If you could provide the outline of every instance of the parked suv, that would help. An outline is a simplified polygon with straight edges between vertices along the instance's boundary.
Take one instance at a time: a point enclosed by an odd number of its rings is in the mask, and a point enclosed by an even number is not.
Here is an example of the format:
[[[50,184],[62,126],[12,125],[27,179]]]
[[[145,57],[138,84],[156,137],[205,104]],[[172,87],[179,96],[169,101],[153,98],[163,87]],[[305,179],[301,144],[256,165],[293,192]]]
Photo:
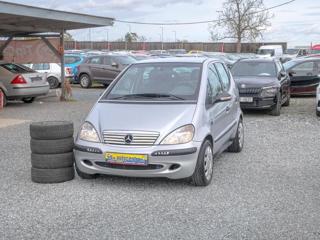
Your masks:
[[[283,66],[279,60],[273,59],[243,59],[235,63],[231,70],[233,76],[238,86],[240,95],[240,101],[242,109],[270,109],[271,115],[278,116],[280,115],[281,105],[289,106],[290,102],[290,79]]]
[[[80,82],[81,87],[86,88],[90,88],[93,82],[94,81],[102,84],[106,86],[110,84],[119,74],[119,73],[129,65],[136,62],[136,60],[130,56],[126,55],[98,55],[96,56],[92,56],[87,58],[83,64],[79,65],[78,73],[78,77]]]
[[[238,92],[235,84],[226,66],[218,60],[201,58],[170,58],[150,60],[133,64],[120,75],[109,87],[95,105],[82,126],[77,137],[75,148],[76,170],[81,178],[92,178],[99,174],[139,177],[163,177],[172,179],[191,178],[195,185],[205,186],[211,182],[213,173],[213,161],[217,155],[227,149],[232,152],[241,152],[244,142],[244,130],[242,114],[238,100]]]

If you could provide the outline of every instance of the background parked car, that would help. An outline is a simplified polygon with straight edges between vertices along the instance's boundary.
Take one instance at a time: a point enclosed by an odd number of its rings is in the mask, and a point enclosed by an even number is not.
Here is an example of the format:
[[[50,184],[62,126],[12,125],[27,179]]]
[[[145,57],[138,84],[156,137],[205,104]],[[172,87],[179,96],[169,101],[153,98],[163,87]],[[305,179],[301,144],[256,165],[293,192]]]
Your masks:
[[[136,62],[136,60],[130,56],[117,54],[115,55],[100,55],[88,57],[83,64],[80,64],[78,68],[78,75],[80,82],[81,87],[87,88],[91,87],[93,80],[106,86],[110,84],[118,75],[119,73],[129,65]]]
[[[1,90],[5,95],[5,104],[9,100],[21,100],[27,103],[31,103],[34,101],[35,97],[45,95],[49,92],[49,85],[46,78],[45,74],[37,72],[25,66],[19,64],[11,63],[0,61],[0,82],[2,82]]]
[[[26,64],[24,65],[40,73],[44,73],[46,77],[51,89],[54,89],[59,87],[62,81],[61,80],[61,67],[60,63],[38,63],[34,64]],[[65,67],[65,77],[68,78],[73,78],[72,68],[68,67]]]
[[[258,50],[257,55],[259,58],[274,58],[280,60],[282,60],[283,54],[283,47],[280,45],[263,45],[265,46],[261,46]]]
[[[243,59],[234,64],[231,70],[233,76],[238,86],[240,97],[240,104],[243,109],[270,109],[273,116],[280,116],[280,110],[282,105],[289,106],[290,102],[290,79],[279,60],[273,59]]]
[[[283,65],[285,69],[289,75],[291,80],[291,95],[315,95],[317,87],[320,81],[320,58],[297,58],[297,59],[287,62]]]
[[[78,74],[78,66],[84,62],[86,58],[86,56],[82,54],[66,54],[64,58],[65,60],[65,66],[66,68],[70,68],[73,75],[72,82],[75,83],[79,83]]]

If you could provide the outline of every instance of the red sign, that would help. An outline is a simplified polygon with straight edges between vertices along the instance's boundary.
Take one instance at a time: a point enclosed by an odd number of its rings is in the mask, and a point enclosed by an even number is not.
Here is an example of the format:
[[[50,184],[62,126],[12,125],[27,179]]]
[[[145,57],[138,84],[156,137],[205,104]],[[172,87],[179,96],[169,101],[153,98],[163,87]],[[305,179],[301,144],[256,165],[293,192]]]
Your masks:
[[[14,40],[5,48],[4,53],[4,60],[9,62],[24,63],[55,63],[53,62],[59,63],[60,61],[59,59],[41,39],[35,39],[33,40]],[[60,44],[58,38],[52,38],[48,39],[53,46],[59,51],[60,49]],[[1,43],[0,41],[0,45],[2,45]]]
[[[0,90],[0,110],[3,109],[4,105],[4,95],[1,89]]]

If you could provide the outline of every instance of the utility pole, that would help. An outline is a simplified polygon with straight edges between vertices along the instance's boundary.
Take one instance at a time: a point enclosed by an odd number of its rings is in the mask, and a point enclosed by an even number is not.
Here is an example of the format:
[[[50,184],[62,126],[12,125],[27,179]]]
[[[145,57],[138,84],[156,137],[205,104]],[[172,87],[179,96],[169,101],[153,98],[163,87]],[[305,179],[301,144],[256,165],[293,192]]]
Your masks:
[[[92,51],[93,49],[92,36],[91,28],[89,28],[89,33],[90,47]]]
[[[161,48],[163,51],[164,47],[164,42],[163,44],[164,36],[164,28],[165,27],[161,26]]]
[[[173,31],[174,35],[174,42],[177,42],[177,34],[176,36],[177,32],[175,30]]]
[[[106,31],[107,35],[107,49],[110,50],[109,39],[109,30],[107,27]]]

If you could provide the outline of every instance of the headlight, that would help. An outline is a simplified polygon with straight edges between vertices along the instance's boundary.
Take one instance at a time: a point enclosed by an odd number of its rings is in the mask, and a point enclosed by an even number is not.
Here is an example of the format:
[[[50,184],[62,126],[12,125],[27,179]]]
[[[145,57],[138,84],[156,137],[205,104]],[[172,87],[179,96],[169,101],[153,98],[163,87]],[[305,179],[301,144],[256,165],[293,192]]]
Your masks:
[[[162,140],[161,144],[167,145],[180,144],[184,144],[189,142],[193,139],[194,133],[194,126],[192,125],[187,125],[182,127],[181,127],[172,132],[163,139],[165,140]]]
[[[93,142],[100,142],[99,136],[98,136],[97,132],[93,126],[93,125],[88,122],[85,122],[82,126],[79,135],[79,139],[86,141]]]
[[[278,90],[278,88],[273,86],[271,87],[266,87],[262,88],[261,97],[274,97],[276,94]]]

